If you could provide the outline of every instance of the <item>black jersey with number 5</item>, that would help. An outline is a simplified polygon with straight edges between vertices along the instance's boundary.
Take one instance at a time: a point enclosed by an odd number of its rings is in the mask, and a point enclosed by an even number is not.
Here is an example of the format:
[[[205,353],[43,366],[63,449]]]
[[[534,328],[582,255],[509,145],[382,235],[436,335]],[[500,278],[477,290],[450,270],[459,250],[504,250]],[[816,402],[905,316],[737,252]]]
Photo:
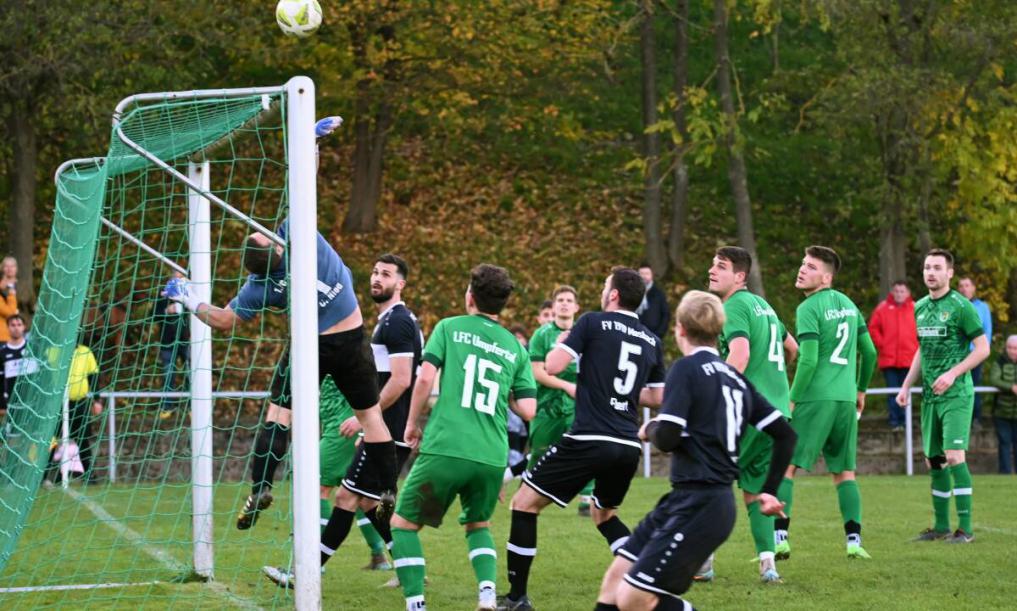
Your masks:
[[[643,387],[663,386],[665,373],[660,339],[638,320],[634,313],[625,311],[587,313],[579,318],[564,343],[560,345],[576,359],[578,366],[575,419],[568,435],[576,439],[607,437],[609,441],[637,442],[639,425],[639,395]]]
[[[720,359],[716,351],[709,348],[700,348],[674,363],[668,373],[661,412],[655,419],[674,423],[684,428],[682,442],[673,453],[671,465],[671,480],[677,487],[684,483],[729,484],[738,478],[739,441],[747,426],[754,426],[761,431],[782,416],[737,370]]]

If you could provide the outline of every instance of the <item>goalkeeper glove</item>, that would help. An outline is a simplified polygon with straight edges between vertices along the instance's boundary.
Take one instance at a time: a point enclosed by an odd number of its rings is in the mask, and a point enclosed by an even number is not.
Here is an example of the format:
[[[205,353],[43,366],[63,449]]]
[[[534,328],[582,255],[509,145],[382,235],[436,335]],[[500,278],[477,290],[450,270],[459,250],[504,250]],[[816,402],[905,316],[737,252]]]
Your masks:
[[[162,294],[169,299],[182,304],[190,311],[195,312],[202,301],[192,292],[187,280],[182,278],[171,278],[167,284]]]
[[[318,120],[315,126],[315,134],[318,139],[329,135],[343,124],[343,118],[339,116],[331,116]]]

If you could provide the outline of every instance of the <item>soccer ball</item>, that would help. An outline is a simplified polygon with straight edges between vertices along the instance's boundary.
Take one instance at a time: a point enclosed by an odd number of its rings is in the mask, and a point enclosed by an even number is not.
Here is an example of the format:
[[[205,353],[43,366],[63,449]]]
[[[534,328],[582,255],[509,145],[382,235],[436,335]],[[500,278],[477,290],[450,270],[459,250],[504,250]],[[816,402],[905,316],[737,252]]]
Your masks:
[[[277,5],[276,12],[277,23],[282,31],[288,36],[303,38],[307,37],[316,32],[322,21],[322,11],[318,0],[280,0]]]

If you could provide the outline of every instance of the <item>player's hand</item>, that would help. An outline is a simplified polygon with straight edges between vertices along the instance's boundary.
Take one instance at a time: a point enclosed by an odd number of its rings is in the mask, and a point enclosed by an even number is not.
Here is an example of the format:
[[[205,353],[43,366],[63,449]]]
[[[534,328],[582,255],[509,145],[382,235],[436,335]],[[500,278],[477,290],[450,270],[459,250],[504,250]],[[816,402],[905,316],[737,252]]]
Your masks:
[[[315,126],[315,132],[316,138],[321,138],[330,134],[343,124],[343,118],[339,116],[330,116],[322,119],[318,120]]]
[[[650,422],[651,421],[646,421],[648,422],[643,423],[639,430],[638,434],[638,438],[642,441],[649,441],[647,432],[647,428]]]
[[[953,384],[956,378],[956,374],[952,370],[948,370],[938,377],[933,384],[932,390],[935,395],[940,395],[947,391]]]
[[[856,409],[859,418],[863,412],[865,408],[866,394],[864,391],[859,391],[857,394],[857,402]]]
[[[564,330],[559,333],[556,340],[556,344],[561,344],[565,342],[568,338],[571,330]]]
[[[162,292],[162,295],[173,301],[181,304],[191,311],[196,311],[201,302],[199,298],[194,293],[188,281],[182,278],[171,278]]]
[[[762,514],[770,516],[785,518],[787,517],[783,510],[786,504],[780,501],[777,497],[766,493],[762,493],[756,496],[756,500],[760,503],[760,510]]]
[[[896,403],[901,407],[906,407],[909,399],[910,392],[910,388],[906,387],[902,387],[898,393],[896,397]]]
[[[576,384],[572,383],[567,383],[563,386],[562,390],[564,390],[569,397],[575,399],[576,393]]]
[[[412,422],[408,422],[404,432],[404,441],[410,448],[414,450],[418,449],[422,434],[422,432],[416,424]]]
[[[362,426],[355,416],[351,416],[342,422],[339,428],[340,434],[344,437],[351,438],[361,432]]]

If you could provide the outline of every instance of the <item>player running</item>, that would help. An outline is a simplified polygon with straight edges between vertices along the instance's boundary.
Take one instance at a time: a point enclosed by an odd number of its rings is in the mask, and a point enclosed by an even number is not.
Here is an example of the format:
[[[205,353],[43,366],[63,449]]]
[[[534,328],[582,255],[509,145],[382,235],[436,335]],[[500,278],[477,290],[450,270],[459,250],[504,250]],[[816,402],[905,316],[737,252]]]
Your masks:
[[[527,584],[531,565],[536,554],[537,518],[540,511],[552,502],[563,507],[593,478],[594,484],[592,519],[614,554],[629,537],[629,530],[616,515],[616,510],[625,497],[641,457],[638,409],[640,405],[659,406],[663,393],[664,370],[661,340],[639,321],[634,312],[642,300],[645,288],[639,273],[632,269],[618,268],[606,278],[601,298],[602,311],[584,314],[565,338],[547,356],[544,367],[549,375],[559,375],[573,360],[580,364],[577,381],[575,420],[570,430],[540,458],[535,466],[523,475],[523,484],[512,499],[512,522],[508,544],[508,575],[512,591],[500,600],[499,609],[526,611],[534,608],[527,595]]]
[[[832,288],[833,279],[841,266],[841,259],[834,250],[823,246],[810,246],[806,250],[795,284],[807,297],[797,308],[797,336],[800,346],[797,370],[790,392],[793,428],[798,435],[798,443],[778,495],[786,504],[786,517],[776,521],[776,559],[790,558],[789,528],[793,493],[793,480],[797,468],[811,469],[821,452],[835,484],[846,537],[847,557],[866,559],[871,558],[861,545],[862,509],[860,492],[855,478],[858,419],[864,407],[865,393],[876,362],[876,350],[868,334],[864,316],[847,296]]]
[[[675,333],[680,349],[686,356],[675,363],[668,373],[662,412],[642,427],[639,438],[650,441],[663,452],[671,452],[671,480],[673,488],[638,525],[627,542],[621,547],[604,577],[595,610],[688,610],[693,607],[680,597],[692,583],[693,575],[707,557],[727,539],[735,523],[736,509],[730,483],[739,478],[739,447],[745,433],[754,428],[773,439],[768,470],[760,486],[760,493],[751,497],[765,516],[779,514],[783,505],[774,495],[794,449],[795,433],[782,416],[737,370],[720,359],[715,347],[724,327],[724,311],[718,297],[701,291],[689,291],[677,307]]]
[[[423,364],[414,388],[405,433],[406,442],[420,451],[409,473],[392,522],[394,562],[408,610],[424,610],[425,561],[418,531],[425,525],[437,528],[457,496],[463,509],[458,521],[465,527],[469,556],[478,584],[478,609],[495,610],[496,552],[489,526],[500,492],[508,448],[506,423],[511,393],[515,411],[525,420],[532,420],[536,407],[536,388],[524,346],[497,320],[514,287],[505,269],[483,263],[473,269],[465,297],[467,315],[444,319],[436,325],[424,350]],[[441,373],[440,393],[422,432],[418,420],[425,412],[438,369]]]
[[[709,274],[709,290],[723,300],[725,322],[719,340],[720,356],[747,379],[784,417],[789,417],[789,388],[785,359],[792,362],[797,354],[798,344],[787,331],[770,305],[761,297],[750,292],[746,287],[746,280],[752,264],[751,253],[740,247],[727,246],[717,249]],[[773,443],[771,437],[749,426],[740,440],[738,461],[739,471],[738,481],[748,513],[748,522],[758,557],[761,581],[769,583],[780,583],[780,578],[775,566],[774,517],[763,513],[756,498],[761,492],[769,470]],[[706,581],[713,578],[712,562],[708,560],[703,572]]]
[[[924,263],[924,280],[930,294],[920,300],[915,307],[919,346],[897,399],[898,405],[905,406],[912,386],[921,375],[923,390],[921,409],[921,423],[923,448],[930,471],[934,517],[934,525],[919,534],[915,541],[945,540],[951,543],[968,543],[973,541],[971,510],[972,506],[972,478],[965,460],[972,419],[974,393],[970,371],[989,356],[989,345],[976,310],[968,299],[950,287],[950,281],[954,274],[954,261],[951,252],[941,249],[932,249],[926,256]],[[957,530],[950,534],[949,505],[951,493],[954,497],[959,524]]]

